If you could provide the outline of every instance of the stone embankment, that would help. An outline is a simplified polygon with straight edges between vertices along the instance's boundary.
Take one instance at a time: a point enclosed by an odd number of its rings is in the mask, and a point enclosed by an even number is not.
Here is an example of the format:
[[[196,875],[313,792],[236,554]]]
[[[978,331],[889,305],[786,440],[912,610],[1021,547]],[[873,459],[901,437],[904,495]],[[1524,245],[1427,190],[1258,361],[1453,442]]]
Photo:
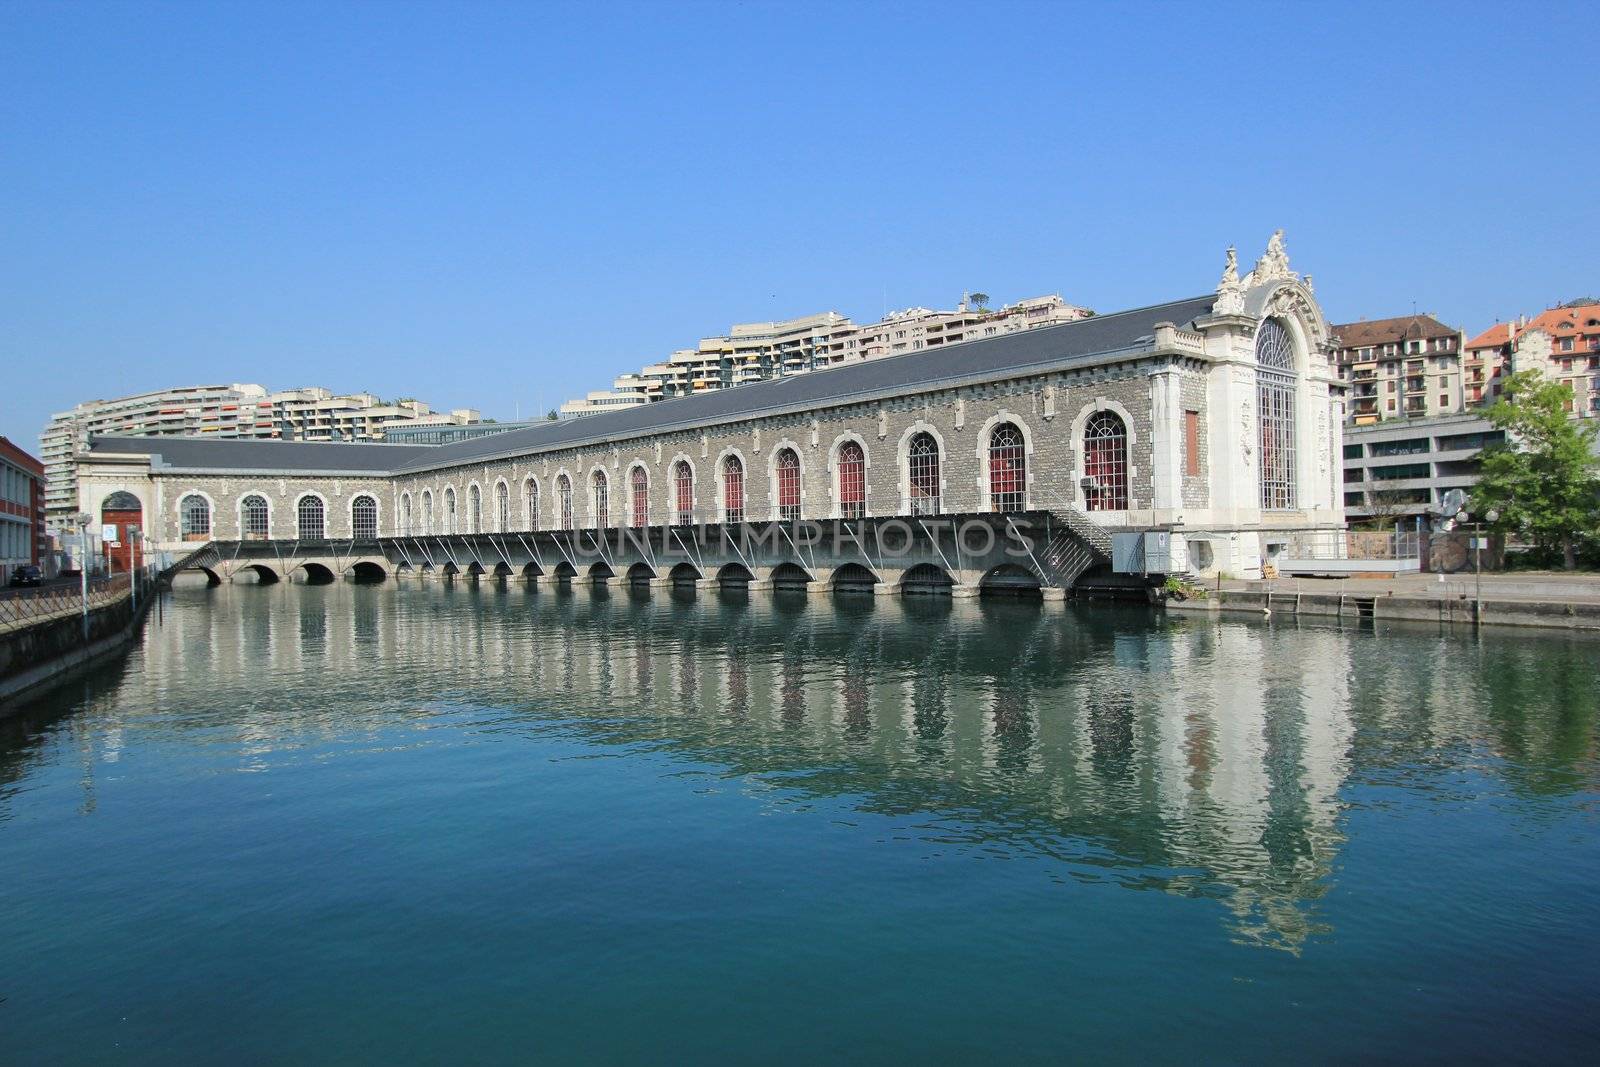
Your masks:
[[[1600,632],[1600,575],[1524,574],[1483,574],[1481,583],[1468,576],[1404,575],[1375,579],[1285,579],[1266,581],[1226,580],[1208,587],[1204,598],[1167,601],[1169,611],[1200,614],[1285,615],[1339,619],[1401,621],[1493,626],[1528,627]]]
[[[0,603],[0,717],[16,707],[24,696],[30,696],[80,669],[121,650],[135,635],[156,594],[154,583],[141,582],[136,603],[128,576],[97,582],[90,592],[90,608],[85,625],[81,592],[76,588],[63,587],[39,597],[8,597]]]

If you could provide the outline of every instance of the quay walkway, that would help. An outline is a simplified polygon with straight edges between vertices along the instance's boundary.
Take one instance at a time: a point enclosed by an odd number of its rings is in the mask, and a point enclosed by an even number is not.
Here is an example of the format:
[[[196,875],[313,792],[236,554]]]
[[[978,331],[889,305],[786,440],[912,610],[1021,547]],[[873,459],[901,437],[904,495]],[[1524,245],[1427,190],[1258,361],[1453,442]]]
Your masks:
[[[1207,586],[1204,598],[1168,601],[1167,609],[1180,612],[1264,614],[1553,628],[1600,632],[1600,574],[1573,574],[1558,572],[1497,572],[1481,574],[1400,574],[1378,578],[1284,578],[1268,580],[1225,579]]]

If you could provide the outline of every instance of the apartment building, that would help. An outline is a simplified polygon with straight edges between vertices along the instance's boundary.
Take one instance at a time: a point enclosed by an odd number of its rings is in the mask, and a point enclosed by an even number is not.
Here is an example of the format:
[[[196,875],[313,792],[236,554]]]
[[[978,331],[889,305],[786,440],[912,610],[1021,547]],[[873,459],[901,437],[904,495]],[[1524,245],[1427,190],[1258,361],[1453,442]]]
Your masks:
[[[1512,374],[1513,339],[1521,324],[1514,322],[1496,324],[1467,342],[1463,359],[1464,401],[1468,407],[1485,406],[1493,403],[1503,394],[1505,380]]]
[[[967,295],[953,312],[917,307],[894,312],[872,324],[858,325],[834,310],[783,321],[734,324],[726,335],[702,339],[695,348],[673,351],[665,360],[618,377],[610,390],[589,392],[583,399],[566,401],[558,410],[563,419],[588,415],[714,389],[727,388],[843,363],[894,355],[1084,318],[1093,313],[1053,295],[1028,299],[994,310],[977,306]]]
[[[1550,380],[1562,382],[1574,392],[1567,409],[1576,417],[1600,417],[1600,303],[1576,301],[1548,310],[1533,318],[1497,324],[1467,343],[1467,386],[1469,400],[1490,404],[1502,393],[1503,378],[1514,372],[1534,369]],[[1473,386],[1483,386],[1475,393]]]
[[[410,399],[390,404],[369,393],[339,395],[320,387],[271,392],[259,384],[237,383],[178,387],[108,400],[89,401],[54,416],[39,437],[46,478],[46,514],[56,524],[76,509],[76,455],[94,435],[157,436],[191,435],[230,438],[383,441],[388,427],[423,420],[454,425],[478,422],[480,414],[474,409],[456,409],[447,415],[432,413],[428,405]]]
[[[505,422],[487,421],[459,424],[447,421],[429,421],[438,416],[421,418],[404,423],[391,424],[385,428],[384,443],[406,445],[440,445],[479,438],[540,425],[549,420],[543,419]]]
[[[313,387],[271,394],[262,405],[269,406],[280,437],[314,441],[380,441],[385,439],[387,427],[423,421],[433,425],[463,425],[481,421],[477,409],[456,409],[447,414],[435,414],[427,404],[411,399],[387,402],[372,394],[336,395],[326,389]]]
[[[1358,426],[1396,418],[1432,418],[1463,411],[1462,361],[1466,342],[1462,330],[1446,325],[1429,315],[1413,315],[1335,325],[1332,329],[1337,340],[1336,368],[1349,387],[1347,417]]]
[[[9,581],[15,567],[27,564],[39,565],[43,561],[45,538],[44,499],[44,464],[4,437],[0,437],[0,588]]]
[[[1442,501],[1445,493],[1457,488],[1470,492],[1479,478],[1479,454],[1484,447],[1505,442],[1504,433],[1476,414],[1459,414],[1441,417],[1376,423],[1344,428],[1343,483],[1345,514],[1351,522],[1378,519],[1393,519],[1430,514]]]

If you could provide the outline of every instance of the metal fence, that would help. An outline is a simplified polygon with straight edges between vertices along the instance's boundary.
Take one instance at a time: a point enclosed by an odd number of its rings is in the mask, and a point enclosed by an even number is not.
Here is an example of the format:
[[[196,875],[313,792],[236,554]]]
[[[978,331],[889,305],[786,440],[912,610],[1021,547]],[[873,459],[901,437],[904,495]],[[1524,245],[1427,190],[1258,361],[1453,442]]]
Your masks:
[[[1398,529],[1388,531],[1350,531],[1347,535],[1350,558],[1382,560],[1411,560],[1421,558],[1421,536],[1414,531]]]
[[[1327,530],[1299,532],[1289,535],[1286,553],[1290,559],[1303,560],[1357,559],[1386,560],[1415,560],[1422,556],[1422,539],[1416,532],[1397,530],[1383,532]]]
[[[85,593],[80,583],[64,583],[36,589],[7,589],[0,593],[0,630],[11,630],[54,619],[70,617],[84,613]],[[124,573],[89,579],[87,589],[87,603],[89,611],[117,602],[131,594],[131,575]],[[147,592],[148,580],[141,578],[139,586],[140,596]]]

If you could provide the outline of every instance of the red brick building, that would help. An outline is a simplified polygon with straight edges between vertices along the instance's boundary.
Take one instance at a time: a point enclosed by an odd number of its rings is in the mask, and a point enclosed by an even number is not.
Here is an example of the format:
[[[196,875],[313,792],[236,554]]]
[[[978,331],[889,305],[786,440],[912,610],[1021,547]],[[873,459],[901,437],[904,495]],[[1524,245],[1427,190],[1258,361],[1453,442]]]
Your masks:
[[[26,564],[41,564],[45,547],[44,470],[41,461],[19,448],[4,437],[0,437],[0,583],[9,582],[14,567]]]

